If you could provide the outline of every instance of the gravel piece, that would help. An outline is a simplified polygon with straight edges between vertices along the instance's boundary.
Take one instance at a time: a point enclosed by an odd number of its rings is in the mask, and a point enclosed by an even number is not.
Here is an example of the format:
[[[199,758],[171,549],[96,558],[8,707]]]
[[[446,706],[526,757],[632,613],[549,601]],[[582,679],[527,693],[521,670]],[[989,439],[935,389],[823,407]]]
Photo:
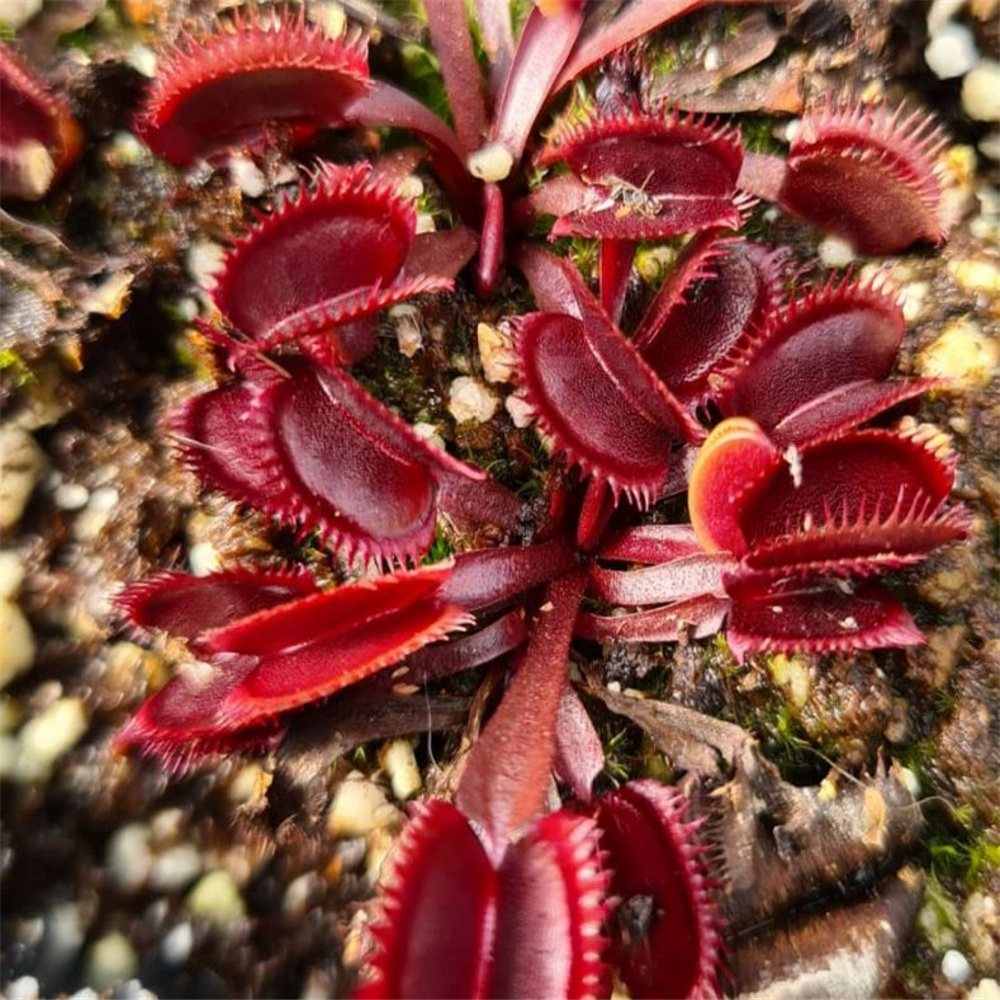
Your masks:
[[[31,976],[22,976],[10,983],[7,988],[6,993],[7,1000],[38,1000],[40,995],[38,980]]]
[[[400,811],[389,803],[384,790],[363,776],[355,772],[347,776],[337,789],[327,815],[327,830],[336,838],[348,838],[364,836],[375,830],[400,823],[402,816]]]
[[[990,978],[983,978],[968,993],[967,1000],[1000,1000],[1000,984],[996,979]]]
[[[217,870],[204,875],[187,896],[187,907],[192,916],[204,919],[223,926],[243,918],[246,913],[245,905],[238,887],[230,874],[223,870]]]
[[[152,869],[154,857],[150,847],[151,831],[145,823],[132,823],[119,828],[109,841],[105,856],[105,865],[114,884],[121,891],[127,893],[136,892],[144,886]]]
[[[0,530],[12,528],[19,522],[46,465],[45,456],[31,435],[17,427],[6,426],[0,429]]]
[[[394,797],[399,801],[404,801],[416,795],[422,789],[422,780],[411,741],[406,739],[397,739],[389,742],[382,749],[379,755],[380,764],[389,776]]]
[[[85,704],[81,697],[64,697],[55,701],[36,717],[28,721],[21,730],[18,737],[18,757],[15,763],[14,777],[22,782],[40,781],[48,778],[57,759],[74,746],[87,730],[88,722]]]
[[[194,939],[194,931],[191,922],[183,922],[171,929],[162,940],[160,947],[160,953],[163,959],[168,965],[177,967],[183,965],[189,958],[193,947]]]
[[[962,76],[978,64],[979,55],[972,32],[965,25],[949,22],[941,27],[931,38],[923,53],[927,64],[938,79],[952,79]]]
[[[944,953],[941,963],[941,972],[951,985],[960,985],[968,981],[972,974],[972,967],[965,955],[955,949],[950,949]]]
[[[399,350],[406,358],[412,358],[423,346],[423,332],[419,312],[416,307],[409,304],[403,304],[392,307],[388,312],[388,316],[395,330]]]
[[[149,883],[152,888],[167,893],[179,892],[192,882],[201,874],[203,867],[202,857],[195,845],[188,843],[181,843],[165,851],[154,859],[149,877]]]
[[[91,987],[99,992],[103,992],[133,977],[138,967],[138,957],[134,948],[128,939],[119,932],[111,932],[93,944],[87,954],[84,979]]]
[[[966,114],[974,120],[992,122],[1000,121],[1000,62],[989,59],[982,59],[976,67],[966,74],[963,80],[961,96],[962,106]]]
[[[449,391],[448,410],[457,422],[474,421],[478,423],[488,422],[497,410],[499,403],[497,396],[478,380],[469,376],[460,376],[452,382]]]

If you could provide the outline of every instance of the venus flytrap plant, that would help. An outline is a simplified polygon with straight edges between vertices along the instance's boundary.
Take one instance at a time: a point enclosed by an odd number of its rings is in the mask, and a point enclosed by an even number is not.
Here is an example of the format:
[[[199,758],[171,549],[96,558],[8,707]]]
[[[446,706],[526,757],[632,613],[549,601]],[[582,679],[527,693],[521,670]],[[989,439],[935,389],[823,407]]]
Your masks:
[[[454,801],[419,803],[399,846],[362,995],[607,996],[613,965],[633,996],[713,996],[719,988],[719,935],[703,853],[678,792],[640,781],[593,799],[591,784],[604,755],[565,672],[575,639],[656,643],[724,631],[738,659],[755,650],[850,650],[921,641],[907,610],[872,578],[913,563],[968,530],[965,512],[948,505],[956,465],[944,438],[921,426],[892,426],[887,413],[934,384],[889,379],[905,328],[896,302],[879,284],[844,280],[805,290],[788,281],[787,253],[736,236],[754,197],[765,197],[875,253],[940,239],[932,161],[938,139],[927,119],[852,106],[809,114],[786,159],[744,155],[737,125],[627,101],[560,126],[536,157],[531,129],[551,98],[592,64],[697,3],[634,2],[618,10],[570,1],[534,5],[515,43],[505,4],[475,4],[489,67],[484,79],[473,51],[464,4],[427,0],[429,35],[441,58],[455,130],[399,89],[370,77],[360,36],[327,39],[300,14],[242,14],[197,42],[187,36],[167,58],[138,121],[149,146],[182,168],[236,149],[300,148],[325,127],[396,126],[420,137],[451,205],[479,238],[473,281],[483,294],[494,288],[505,258],[528,280],[536,311],[512,318],[514,378],[554,447],[545,523],[533,524],[516,497],[479,471],[427,445],[345,370],[370,352],[378,310],[419,293],[447,293],[470,255],[463,230],[416,236],[414,209],[396,191],[400,164],[317,165],[306,180],[253,224],[228,255],[214,297],[219,314],[202,325],[223,373],[219,386],[191,399],[169,423],[202,483],[321,539],[347,560],[368,560],[387,574],[322,590],[307,573],[239,568],[202,579],[166,574],[126,590],[119,607],[135,625],[185,637],[195,661],[145,703],[118,741],[182,765],[208,753],[275,745],[295,711],[386,672],[418,684],[514,654],[517,669],[467,761]],[[621,330],[637,242],[694,233],[634,329]],[[410,568],[432,547],[439,513],[472,526],[489,524],[505,542],[420,569]],[[553,233],[598,240],[598,294],[568,262],[531,243],[528,222],[554,214]],[[692,524],[644,524],[650,506],[685,492]],[[567,805],[545,814],[554,771],[572,792]],[[551,171],[530,195],[525,172],[537,165]],[[585,595],[613,614],[581,610]]]

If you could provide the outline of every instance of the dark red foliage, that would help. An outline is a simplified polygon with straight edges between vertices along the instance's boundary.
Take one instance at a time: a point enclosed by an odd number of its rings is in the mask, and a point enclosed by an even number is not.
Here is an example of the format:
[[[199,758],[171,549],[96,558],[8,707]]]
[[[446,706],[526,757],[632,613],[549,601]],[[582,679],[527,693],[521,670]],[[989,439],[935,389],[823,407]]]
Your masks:
[[[433,540],[438,510],[437,496],[440,477],[447,474],[475,482],[485,479],[484,474],[448,456],[425,441],[339,369],[325,368],[292,359],[288,376],[262,363],[247,367],[246,379],[193,398],[173,421],[188,461],[206,483],[283,521],[298,524],[303,532],[318,531],[323,539],[353,559],[355,555],[387,562],[416,556],[427,549]]]
[[[345,169],[324,163],[315,170],[312,187],[303,184],[292,197],[286,197],[274,212],[260,216],[257,223],[227,256],[212,297],[225,318],[257,351],[294,343],[329,363],[352,363],[369,354],[374,347],[376,328],[372,315],[378,310],[417,294],[451,289],[451,278],[429,274],[408,274],[403,271],[415,237],[416,214],[412,205],[396,195],[390,184],[372,178],[367,163]]]
[[[258,152],[268,144],[285,140],[294,145],[312,137],[319,128],[343,124],[347,107],[369,88],[367,54],[359,36],[352,39],[331,39],[305,21],[305,9],[263,14],[254,6],[236,12],[229,27],[220,25],[206,37],[185,36],[168,52],[161,55],[159,71],[136,122],[136,132],[157,155],[180,167],[243,147]]]
[[[560,124],[535,159],[529,133],[554,93],[595,61],[692,6],[639,0],[613,9],[569,0],[535,4],[516,43],[498,4],[476,3],[488,74],[482,78],[463,3],[427,0],[429,34],[440,58],[455,130],[403,91],[369,78],[362,44],[327,39],[300,16],[254,14],[198,44],[188,37],[169,58],[139,120],[150,147],[182,166],[235,149],[298,144],[324,127],[389,126],[418,134],[452,207],[467,225],[417,238],[415,208],[394,192],[417,159],[404,151],[375,167],[319,165],[230,251],[213,297],[225,329],[203,328],[234,376],[191,400],[173,421],[187,461],[205,483],[379,567],[417,562],[430,548],[441,513],[464,531],[487,524],[506,542],[435,565],[321,591],[308,575],[235,571],[199,580],[174,573],[128,590],[119,605],[133,624],[182,636],[196,659],[142,706],[119,740],[177,763],[204,752],[274,744],[288,714],[362,681],[368,697],[400,680],[422,684],[511,654],[514,674],[464,764],[454,801],[418,804],[394,859],[362,996],[607,996],[614,964],[632,996],[716,996],[721,952],[704,851],[680,793],[643,781],[593,799],[601,742],[567,679],[572,640],[673,641],[723,629],[737,658],[760,649],[820,651],[909,644],[921,638],[906,609],[873,578],[916,561],[968,530],[965,512],[947,505],[956,467],[942,434],[912,423],[892,424],[887,411],[934,383],[889,381],[905,329],[898,303],[878,282],[832,281],[816,289],[789,288],[788,252],[734,237],[755,194],[875,253],[942,238],[932,164],[940,140],[929,118],[858,107],[807,112],[786,159],[744,154],[738,127],[619,95],[584,123]],[[516,379],[553,445],[547,516],[530,518],[511,492],[425,442],[342,370],[372,350],[378,310],[412,295],[451,288],[470,252],[478,230],[477,289],[490,292],[507,257],[528,279],[537,311],[513,318]],[[637,241],[695,233],[636,325],[626,309]],[[528,222],[556,215],[551,234],[599,239],[596,295],[571,263],[528,243]],[[686,489],[691,525],[634,524],[655,501]],[[575,801],[546,815],[556,776]],[[522,160],[550,171],[530,194]]]
[[[686,116],[667,106],[650,111],[596,117],[587,123],[563,130],[538,159],[543,166],[564,160],[581,183],[576,208],[559,213],[551,234],[630,240],[662,238],[712,227],[737,228],[741,219],[736,197],[743,152],[738,131],[699,116]]]

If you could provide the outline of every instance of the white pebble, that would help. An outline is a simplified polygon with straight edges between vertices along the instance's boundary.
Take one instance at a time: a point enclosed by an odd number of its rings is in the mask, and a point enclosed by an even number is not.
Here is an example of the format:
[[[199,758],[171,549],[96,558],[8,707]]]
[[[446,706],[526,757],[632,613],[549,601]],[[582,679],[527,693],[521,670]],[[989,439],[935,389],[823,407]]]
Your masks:
[[[217,282],[216,277],[222,268],[225,251],[221,245],[207,240],[201,240],[192,244],[186,255],[186,264],[189,275],[203,289],[210,290],[214,288]]]
[[[394,797],[399,801],[405,801],[419,792],[422,786],[422,780],[415,756],[412,741],[403,738],[390,741],[383,747],[379,756],[380,763],[390,778],[390,782]]]
[[[17,775],[20,780],[28,782],[47,778],[56,760],[75,745],[87,730],[88,721],[83,700],[77,697],[64,697],[55,701],[23,727],[18,738],[19,748]]]
[[[54,491],[53,496],[56,506],[60,509],[66,511],[74,511],[79,510],[86,506],[90,496],[89,490],[84,485],[76,483],[61,483]]]
[[[485,377],[490,383],[508,383],[513,375],[516,359],[512,345],[512,338],[508,330],[480,322],[477,326],[477,343]]]
[[[1000,160],[1000,129],[995,129],[982,137],[976,145],[976,149],[988,159],[993,161]]]
[[[846,268],[855,260],[855,254],[853,248],[846,240],[835,236],[827,236],[818,245],[817,252],[823,264],[829,268]]]
[[[949,22],[941,27],[931,38],[925,49],[925,59],[929,67],[938,79],[952,79],[964,75],[978,63],[979,55],[972,32],[965,25]]]
[[[0,599],[12,599],[16,597],[26,575],[26,568],[21,557],[17,552],[10,550],[0,551]]]
[[[156,52],[148,46],[141,43],[136,43],[130,47],[125,56],[126,63],[144,77],[151,79],[156,76],[158,60]]]
[[[919,777],[912,769],[905,767],[901,767],[899,771],[899,777],[903,784],[913,797],[915,799],[919,799],[921,792],[921,787]]]
[[[9,983],[6,992],[7,1000],[36,1000],[40,997],[38,980],[31,976],[23,976]]]
[[[721,62],[721,57],[719,48],[715,45],[710,45],[706,51],[703,60],[703,68],[708,72],[714,72],[719,69]]]
[[[961,11],[967,0],[933,0],[927,16],[927,27],[929,35],[934,35],[957,14]]]
[[[449,389],[449,397],[448,410],[457,422],[474,421],[480,423],[484,423],[490,420],[497,410],[499,403],[497,396],[478,380],[469,376],[460,376],[453,381]]]
[[[437,427],[431,423],[425,422],[418,422],[411,426],[413,431],[426,442],[443,451],[446,450],[446,444]]]
[[[515,392],[505,398],[505,408],[515,427],[523,429],[531,425],[534,420],[534,410],[526,400]]]
[[[105,858],[105,863],[112,881],[119,890],[128,893],[137,891],[144,886],[149,876],[154,861],[150,846],[151,834],[150,828],[145,823],[132,823],[118,829],[108,842]]]
[[[401,812],[389,803],[384,790],[359,774],[353,772],[341,782],[335,793],[327,815],[327,829],[333,837],[346,838],[362,836],[380,828],[398,823],[401,819]]]
[[[0,689],[4,688],[17,677],[26,672],[34,664],[36,653],[36,645],[31,625],[19,606],[12,600],[0,597]]]
[[[192,915],[220,925],[231,923],[242,918],[245,914],[245,905],[238,887],[230,874],[223,870],[217,870],[204,875],[187,896],[187,906]]]
[[[181,843],[165,851],[154,860],[148,881],[153,889],[169,893],[178,891],[184,888],[200,875],[203,865],[202,858],[197,848],[192,843]]]
[[[941,963],[941,972],[951,985],[959,985],[968,981],[973,971],[971,965],[965,955],[955,949],[950,949],[944,953]]]
[[[495,141],[488,144],[471,154],[467,159],[467,166],[470,173],[475,177],[486,182],[498,182],[504,180],[510,173],[513,163],[513,156],[507,148],[499,141]]]
[[[45,456],[31,435],[19,428],[8,426],[0,429],[0,530],[8,529],[18,524],[45,466]]]
[[[188,562],[191,573],[195,576],[200,577],[206,576],[220,569],[220,557],[218,551],[210,541],[202,541],[191,545],[188,550]]]
[[[266,178],[258,166],[248,157],[237,154],[231,156],[228,163],[231,180],[238,187],[244,195],[250,198],[258,198],[266,191],[267,185]]]
[[[88,542],[97,539],[108,523],[119,501],[119,493],[114,487],[104,486],[93,491],[87,504],[74,521],[72,527],[72,535],[79,541]]]
[[[91,987],[85,987],[67,996],[67,1000],[99,1000],[100,994]]]
[[[996,979],[990,978],[983,978],[969,991],[967,1000],[1000,1000],[1000,984]]]
[[[160,953],[163,959],[167,964],[175,967],[183,965],[189,957],[193,948],[194,938],[193,925],[189,922],[184,922],[177,925],[169,931],[163,939],[160,946]]]
[[[41,10],[43,5],[43,0],[5,0],[0,6],[0,23],[15,33]]]
[[[112,932],[100,939],[90,948],[87,959],[85,977],[87,984],[99,992],[103,992],[132,977],[138,968],[138,958],[135,950],[127,938],[119,932]]]
[[[963,107],[967,115],[975,120],[993,122],[1000,121],[1000,62],[990,59],[984,59],[963,78],[961,98]]]

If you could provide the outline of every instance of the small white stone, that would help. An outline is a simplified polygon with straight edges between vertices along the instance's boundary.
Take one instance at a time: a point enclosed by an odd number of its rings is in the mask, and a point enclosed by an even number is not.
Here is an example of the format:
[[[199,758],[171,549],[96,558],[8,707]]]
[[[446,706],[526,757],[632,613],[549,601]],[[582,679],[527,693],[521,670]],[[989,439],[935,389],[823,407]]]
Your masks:
[[[72,534],[76,540],[86,542],[96,540],[107,525],[111,516],[111,510],[104,507],[99,503],[90,502],[79,514],[72,524]],[[105,493],[109,492],[117,496],[117,491],[103,488],[96,492]]]
[[[244,195],[250,198],[259,198],[267,189],[266,177],[254,161],[244,155],[234,154],[229,159],[228,163],[231,180],[238,187]]]
[[[927,297],[930,291],[930,283],[925,281],[914,281],[905,285],[901,291],[901,302],[904,319],[911,323],[919,319],[925,309]]]
[[[0,6],[0,23],[15,33],[40,11],[43,5],[43,0],[5,0]]]
[[[350,838],[366,835],[385,826],[398,824],[402,817],[400,811],[389,803],[384,790],[358,773],[352,773],[341,782],[336,791],[327,814],[327,830],[336,838]]]
[[[0,431],[0,530],[10,529],[19,522],[34,489],[45,467],[45,457],[32,436],[20,428],[5,426]]]
[[[67,996],[67,1000],[99,1000],[100,994],[91,987],[85,987]]]
[[[200,287],[206,290],[210,290],[214,288],[217,282],[216,277],[222,268],[225,252],[221,245],[207,240],[201,240],[192,244],[186,255],[186,266],[189,274]]]
[[[285,891],[282,902],[282,909],[286,915],[300,918],[305,915],[311,901],[317,892],[318,877],[315,872],[306,872],[290,882]]]
[[[0,689],[4,688],[17,677],[26,672],[34,664],[36,653],[36,644],[31,626],[21,609],[13,600],[2,598],[0,602]]]
[[[502,181],[509,176],[514,161],[513,156],[507,148],[499,141],[494,141],[484,146],[467,157],[467,166],[470,173],[475,177],[488,183]]]
[[[515,427],[523,429],[531,425],[534,420],[534,410],[522,396],[515,392],[507,396],[505,400],[505,408]]]
[[[477,343],[485,377],[490,383],[506,383],[511,381],[516,363],[511,334],[508,330],[480,322],[477,326]]]
[[[919,776],[912,769],[905,767],[900,767],[899,772],[899,776],[903,784],[913,797],[915,799],[919,799],[922,791]]]
[[[200,875],[203,867],[202,857],[196,847],[189,842],[179,844],[166,850],[154,860],[149,878],[149,885],[156,890],[168,893],[180,891]]]
[[[220,569],[220,555],[214,545],[208,541],[202,541],[191,545],[188,550],[188,562],[191,573],[195,576],[200,577],[206,576]]]
[[[145,885],[153,864],[153,855],[150,847],[151,833],[150,829],[145,823],[132,823],[120,828],[109,840],[105,856],[105,864],[112,881],[119,890],[126,893],[136,892]]]
[[[938,79],[952,79],[964,75],[976,65],[979,59],[979,55],[972,32],[965,25],[949,22],[932,35],[924,53],[925,59],[930,69]]]
[[[393,794],[398,801],[404,801],[412,797],[421,790],[422,780],[411,741],[406,739],[395,739],[386,744],[382,749],[379,756],[380,764],[389,776]]]
[[[950,949],[944,953],[941,963],[941,972],[951,985],[959,985],[968,981],[973,971],[971,965],[965,955],[955,949]]]
[[[996,979],[990,978],[983,978],[968,993],[967,1000],[1000,1000],[1000,984]]]
[[[927,15],[927,27],[929,35],[934,35],[965,7],[966,0],[933,0]]]
[[[453,381],[449,389],[448,410],[457,422],[473,421],[484,424],[493,417],[499,405],[498,397],[478,380],[470,376],[460,376]]]
[[[85,976],[86,982],[100,993],[134,976],[138,966],[138,958],[135,950],[127,938],[119,932],[112,932],[94,943],[88,953]]]
[[[224,925],[242,919],[245,915],[245,905],[238,887],[230,874],[224,870],[217,870],[204,875],[187,896],[187,907],[192,915],[220,925]]]
[[[129,979],[115,992],[116,1000],[159,1000],[156,994],[142,986],[141,980],[136,979]]]
[[[19,733],[18,777],[25,782],[47,778],[53,765],[59,757],[74,746],[87,730],[88,721],[83,700],[77,697],[64,697],[55,701],[37,716],[26,723]]]
[[[190,956],[194,941],[193,925],[189,922],[184,922],[177,925],[169,931],[163,939],[160,946],[160,953],[164,961],[169,965],[174,967],[183,965]]]
[[[426,442],[443,451],[446,450],[446,444],[438,429],[435,425],[425,422],[418,422],[411,426],[413,431]]]
[[[151,79],[155,77],[157,72],[158,59],[155,51],[142,43],[136,43],[129,48],[125,58],[126,63],[144,77]]]
[[[74,511],[82,509],[88,502],[90,494],[86,486],[76,483],[67,483],[63,482],[53,491],[53,499],[58,508],[65,511]]]
[[[1000,62],[990,59],[984,59],[963,78],[961,98],[964,111],[969,117],[979,121],[1000,122]]]
[[[703,60],[703,68],[708,72],[714,72],[719,69],[721,62],[721,57],[719,47],[715,45],[710,45],[706,51]]]
[[[993,161],[1000,161],[1000,130],[992,130],[977,143],[977,148],[982,155]]]
[[[394,327],[400,352],[408,358],[412,358],[423,347],[423,333],[419,310],[411,304],[401,304],[389,309],[388,316]]]
[[[838,269],[845,268],[855,260],[855,253],[850,243],[843,239],[835,236],[827,236],[818,245],[817,252],[825,267]]]
[[[21,557],[17,552],[10,550],[0,551],[0,599],[12,599],[16,597],[26,575],[26,568]]]
[[[6,994],[7,1000],[37,1000],[40,997],[38,980],[31,976],[22,976],[8,984]]]
[[[415,234],[420,235],[429,233],[433,233],[437,231],[436,222],[433,215],[427,212],[420,212],[417,216]]]

